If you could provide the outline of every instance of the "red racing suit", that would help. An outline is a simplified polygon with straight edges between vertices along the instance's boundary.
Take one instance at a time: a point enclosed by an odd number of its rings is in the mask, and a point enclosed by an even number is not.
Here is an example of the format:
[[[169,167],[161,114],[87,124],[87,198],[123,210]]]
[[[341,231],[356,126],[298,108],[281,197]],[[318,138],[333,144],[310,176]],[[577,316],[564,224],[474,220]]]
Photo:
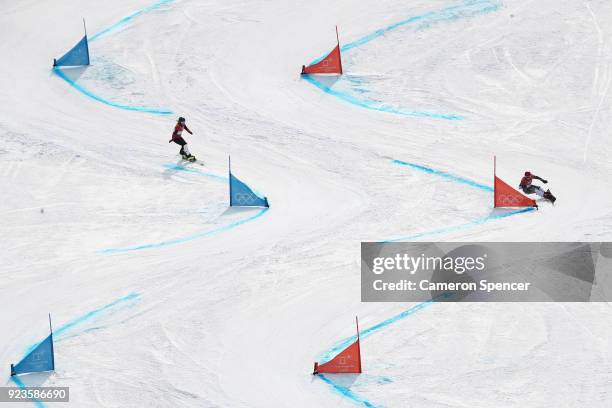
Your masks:
[[[189,134],[193,134],[187,126],[183,123],[178,122],[176,125],[172,135],[172,141],[179,143],[177,144],[181,144],[180,141],[185,142],[182,138],[182,134],[183,130],[186,130]]]

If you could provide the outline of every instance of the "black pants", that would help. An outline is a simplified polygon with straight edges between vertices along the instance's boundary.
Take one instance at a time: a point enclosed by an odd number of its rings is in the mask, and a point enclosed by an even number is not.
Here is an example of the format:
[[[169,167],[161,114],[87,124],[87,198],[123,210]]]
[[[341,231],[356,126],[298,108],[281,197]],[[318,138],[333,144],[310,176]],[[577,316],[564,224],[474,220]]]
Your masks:
[[[173,141],[181,146],[180,152],[178,152],[182,155],[186,155],[187,154],[184,149],[185,149],[185,145],[187,145],[187,143],[181,136],[177,136],[179,137],[173,138]]]
[[[543,196],[543,195],[545,192],[540,186],[530,185],[526,187],[522,187],[523,192],[526,194],[533,194],[535,193],[541,196]]]

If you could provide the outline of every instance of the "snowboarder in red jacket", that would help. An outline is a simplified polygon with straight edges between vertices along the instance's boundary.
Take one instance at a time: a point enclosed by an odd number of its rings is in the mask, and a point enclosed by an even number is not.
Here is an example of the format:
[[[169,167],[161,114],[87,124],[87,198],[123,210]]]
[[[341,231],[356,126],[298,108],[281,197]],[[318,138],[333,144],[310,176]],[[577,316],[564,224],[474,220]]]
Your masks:
[[[532,194],[534,193],[544,198],[550,200],[554,204],[556,199],[549,190],[544,191],[544,189],[539,186],[531,184],[534,179],[539,180],[546,184],[548,183],[548,181],[540,177],[533,174],[529,171],[525,171],[523,179],[522,177],[519,187],[525,194]]]
[[[173,132],[171,140],[168,142],[170,143],[174,142],[181,146],[180,152],[179,152],[181,156],[184,160],[195,161],[196,158],[190,153],[188,148],[187,143],[182,136],[183,129],[185,130],[190,134],[194,133],[186,126],[185,122],[185,118],[179,117],[176,125]]]

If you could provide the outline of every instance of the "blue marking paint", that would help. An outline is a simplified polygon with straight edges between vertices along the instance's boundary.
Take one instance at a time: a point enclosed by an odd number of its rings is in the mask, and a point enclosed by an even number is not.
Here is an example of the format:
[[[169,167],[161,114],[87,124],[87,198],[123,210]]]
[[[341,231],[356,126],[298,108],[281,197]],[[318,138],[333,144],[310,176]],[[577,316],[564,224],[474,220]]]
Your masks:
[[[497,11],[499,8],[498,4],[487,0],[470,0],[458,5],[448,7],[441,10],[429,12],[421,15],[413,16],[383,28],[347,44],[340,48],[343,52],[365,45],[373,40],[383,36],[388,33],[404,26],[416,23],[424,23],[429,24],[437,22],[454,20],[460,18],[466,18],[475,16],[481,14]]]
[[[174,0],[162,0],[152,5],[137,11],[123,18],[116,23],[107,28],[100,31],[95,34],[89,38],[89,41],[92,42],[104,35],[110,32],[115,31],[120,28],[128,24],[132,20],[139,16],[152,11],[159,9],[161,6],[169,4],[174,2]]]
[[[426,308],[441,299],[450,297],[450,294],[443,294],[436,298],[425,302],[420,303],[398,314],[360,332],[360,339],[364,339],[381,330]],[[355,342],[357,338],[355,334],[343,340],[332,347],[331,349],[321,356],[320,360],[326,362],[330,360],[339,353],[351,344]]]
[[[382,103],[357,98],[354,96],[348,93],[332,89],[331,87],[318,81],[310,75],[303,75],[302,78],[312,84],[326,93],[352,104],[360,107],[372,110],[390,113],[407,116],[422,117],[427,118],[451,120],[461,120],[465,118],[461,116],[453,114],[445,114],[421,111],[402,110]]]
[[[140,295],[133,292],[110,303],[99,308],[95,309],[76,319],[61,326],[57,329],[53,331],[54,339],[69,331],[75,327],[97,316],[103,312],[116,306],[133,300],[135,301],[139,299]],[[12,376],[11,379],[20,389],[24,389],[26,386],[18,376]],[[38,346],[41,342],[38,342],[28,347],[24,353],[24,357],[28,355],[32,350]],[[46,405],[36,399],[32,401],[38,408],[46,408]]]
[[[217,228],[185,237],[153,243],[127,247],[121,248],[110,248],[99,251],[99,252],[107,254],[120,253],[135,251],[158,248],[168,246],[179,244],[198,239],[210,236],[233,229],[239,226],[252,221],[260,217],[267,212],[269,208],[264,208],[250,217],[227,224]]]
[[[391,162],[398,165],[407,166],[422,172],[438,176],[456,182],[460,183],[488,192],[492,192],[495,190],[491,187],[483,184],[478,183],[474,181],[442,171],[433,169],[422,165],[406,162],[398,160],[392,160]]]
[[[534,211],[534,207],[529,207],[502,214],[480,218],[466,223],[442,228],[435,230],[423,232],[383,241],[380,242],[390,242],[409,241],[425,237],[443,234],[457,231],[469,228],[478,225],[484,224],[488,222],[498,220],[512,216],[529,212]]]
[[[213,173],[192,168],[183,166],[179,164],[164,164],[163,167],[168,168],[166,169],[177,171],[189,173],[207,177],[219,181],[225,182],[229,180],[229,177],[225,176],[218,175]]]
[[[126,302],[139,300],[140,296],[138,293],[131,293],[118,299],[106,305],[99,308],[95,309],[80,317],[60,327],[54,331],[54,335],[58,336],[85,322],[110,309],[120,304],[126,303]]]
[[[369,408],[373,408],[377,407],[365,398],[355,393],[347,387],[336,383],[326,376],[327,375],[319,374],[317,376],[329,385],[330,385],[335,392],[355,402],[363,405]]]
[[[341,53],[357,48],[401,27],[416,23],[431,24],[438,22],[470,17],[499,10],[499,5],[489,0],[468,0],[461,4],[449,7],[438,11],[434,11],[408,18],[378,30],[354,41],[341,46]],[[336,90],[318,81],[310,75],[301,75],[304,79],[324,92],[356,106],[371,110],[407,116],[449,120],[461,120],[465,118],[461,115],[409,110],[394,107],[383,103],[357,98],[349,93]],[[326,54],[313,60],[309,65],[315,64],[323,59]],[[368,91],[360,86],[358,93],[364,94]]]
[[[169,110],[156,108],[143,107],[127,105],[114,102],[103,98],[95,94],[91,91],[71,79],[59,68],[55,67],[52,71],[74,88],[86,96],[92,99],[112,107],[118,108],[126,110],[165,115],[172,114],[173,112]]]
[[[83,323],[116,306],[133,300],[135,301],[139,299],[140,295],[133,292],[110,303],[99,308],[93,310],[80,317],[53,330],[54,340],[57,340],[64,333]],[[37,342],[29,346],[24,353],[24,358],[42,342]]]

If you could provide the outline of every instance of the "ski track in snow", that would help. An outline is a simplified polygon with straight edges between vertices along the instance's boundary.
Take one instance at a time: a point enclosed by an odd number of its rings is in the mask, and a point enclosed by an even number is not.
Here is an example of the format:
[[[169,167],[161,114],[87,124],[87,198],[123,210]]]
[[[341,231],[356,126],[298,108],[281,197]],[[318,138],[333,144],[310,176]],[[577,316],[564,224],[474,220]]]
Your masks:
[[[378,30],[359,39],[340,47],[341,53],[360,47],[393,31],[404,26],[418,23],[431,24],[443,21],[450,21],[462,18],[467,18],[496,11],[500,8],[497,3],[487,0],[468,0],[461,4],[411,17]],[[367,109],[399,115],[425,118],[449,120],[464,120],[464,116],[456,114],[449,114],[421,111],[396,107],[380,102],[359,98],[349,93],[338,90],[316,79],[314,75],[303,75],[302,78],[324,92],[351,104]],[[312,61],[309,65],[315,64],[323,59],[326,54]],[[337,80],[342,81],[342,75]]]

